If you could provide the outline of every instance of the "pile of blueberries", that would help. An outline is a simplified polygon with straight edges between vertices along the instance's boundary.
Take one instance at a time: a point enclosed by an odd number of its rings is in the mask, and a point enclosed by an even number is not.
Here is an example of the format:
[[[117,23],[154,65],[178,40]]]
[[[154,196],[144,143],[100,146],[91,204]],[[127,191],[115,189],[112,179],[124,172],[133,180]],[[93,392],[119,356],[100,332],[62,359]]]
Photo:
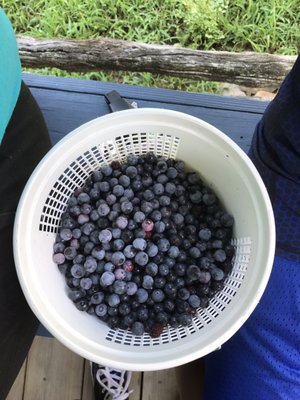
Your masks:
[[[65,277],[70,298],[78,309],[95,316],[112,328],[129,329],[133,335],[141,335],[147,332],[153,337],[159,337],[166,326],[176,327],[190,325],[197,309],[207,307],[211,298],[224,287],[224,281],[232,269],[234,249],[231,243],[234,220],[225,210],[214,192],[204,184],[197,172],[187,171],[184,161],[165,158],[150,152],[141,156],[130,154],[124,163],[115,161],[94,171],[81,188],[76,189],[68,201],[54,245],[53,260]]]

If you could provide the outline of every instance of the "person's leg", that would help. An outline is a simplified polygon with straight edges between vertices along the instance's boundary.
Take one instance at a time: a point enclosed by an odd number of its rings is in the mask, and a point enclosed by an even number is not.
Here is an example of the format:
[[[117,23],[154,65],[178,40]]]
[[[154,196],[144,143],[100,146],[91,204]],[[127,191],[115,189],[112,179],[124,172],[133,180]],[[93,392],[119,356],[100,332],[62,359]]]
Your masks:
[[[35,101],[27,87],[23,84],[18,101],[0,147],[0,244],[1,248],[0,267],[0,377],[0,399],[5,399],[28,353],[38,325],[38,321],[31,311],[24,297],[18,281],[13,258],[13,227],[15,212],[21,194],[26,182],[36,165],[49,149],[51,145],[46,126],[41,113]]]
[[[203,398],[204,369],[204,359],[199,359],[194,361],[175,368],[176,379],[180,396],[180,400],[202,400]]]

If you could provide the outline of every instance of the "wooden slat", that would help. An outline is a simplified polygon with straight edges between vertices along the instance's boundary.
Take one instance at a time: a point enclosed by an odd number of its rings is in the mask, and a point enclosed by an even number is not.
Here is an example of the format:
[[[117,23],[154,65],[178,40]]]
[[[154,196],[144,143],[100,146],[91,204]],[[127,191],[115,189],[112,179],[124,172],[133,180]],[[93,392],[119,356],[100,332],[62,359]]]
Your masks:
[[[82,396],[81,400],[94,400],[94,396],[92,379],[91,375],[90,364],[88,360],[85,360],[84,375],[82,391]]]
[[[28,360],[24,396],[24,400],[72,400],[81,398],[81,391],[83,376],[84,360],[79,356],[69,350],[61,344],[56,339],[41,337],[36,337],[29,353]]]
[[[23,400],[23,394],[25,382],[25,377],[27,360],[25,360],[21,369],[6,399],[7,400]]]
[[[168,370],[153,371],[144,373],[143,385],[143,389],[142,400],[175,400],[179,399],[174,369],[166,369]]]
[[[130,396],[130,400],[143,400],[141,397],[141,386],[143,373],[141,372],[133,372],[132,375],[131,384],[130,382],[129,390],[133,390],[133,391]]]
[[[262,113],[269,101],[264,101],[251,98],[239,98],[231,96],[224,96],[212,94],[191,92],[175,90],[140,86],[127,84],[121,84],[109,82],[104,82],[74,78],[67,78],[23,73],[22,77],[27,85],[32,88],[38,88],[42,89],[76,93],[85,94],[103,95],[112,90],[118,91],[121,95],[130,100],[143,100],[158,103],[176,104],[181,105],[227,110],[232,110],[250,113]]]

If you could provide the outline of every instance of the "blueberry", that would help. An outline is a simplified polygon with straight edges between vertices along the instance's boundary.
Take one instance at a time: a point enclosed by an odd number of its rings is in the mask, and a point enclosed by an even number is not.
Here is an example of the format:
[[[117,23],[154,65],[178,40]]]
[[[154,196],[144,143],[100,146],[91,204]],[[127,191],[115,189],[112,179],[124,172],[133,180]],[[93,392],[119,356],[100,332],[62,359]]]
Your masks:
[[[146,189],[143,193],[143,197],[146,201],[150,202],[153,198],[154,200],[154,196],[155,196],[152,190],[148,189]]]
[[[131,200],[135,197],[134,192],[131,188],[126,188],[124,191],[123,197],[125,197],[129,200]]]
[[[112,285],[115,279],[115,277],[114,273],[109,271],[105,271],[101,276],[100,280],[100,284],[102,287],[106,287]]]
[[[97,316],[102,317],[106,315],[107,313],[107,305],[103,303],[99,304],[95,307],[95,313]]]
[[[70,271],[72,276],[76,278],[81,278],[85,276],[85,270],[83,266],[84,265],[77,264],[73,264]]]
[[[130,184],[130,179],[129,177],[125,175],[121,175],[119,179],[119,184],[124,188],[128,187]]]
[[[122,197],[124,193],[124,189],[125,190],[123,186],[119,184],[117,186],[116,184],[113,188],[113,194],[117,197]]]
[[[170,197],[166,195],[162,195],[161,197],[160,195],[159,202],[161,206],[169,206],[171,202],[171,201]]]
[[[165,231],[166,227],[165,223],[162,221],[156,221],[154,224],[154,228],[156,232],[161,233]]]
[[[108,194],[106,198],[106,203],[111,206],[116,203],[117,197],[115,195],[111,193],[112,194]]]
[[[122,232],[120,228],[114,228],[110,231],[112,232],[112,236],[114,239],[118,239],[122,236],[121,235]]]
[[[110,294],[107,298],[107,302],[110,307],[115,307],[120,304],[120,298],[118,294],[114,293]]]
[[[225,251],[223,249],[219,249],[214,252],[213,256],[216,261],[221,263],[225,261],[227,257]]]
[[[192,172],[187,174],[187,181],[191,184],[195,184],[199,182],[200,180],[200,179],[197,173],[196,172]]]
[[[102,292],[97,292],[92,295],[90,300],[92,304],[96,304],[94,305],[101,304],[103,302],[104,298],[104,293]]]
[[[141,266],[145,266],[148,262],[148,258],[149,260],[147,253],[143,251],[138,251],[135,257],[135,259],[134,257],[136,263]]]
[[[161,302],[165,299],[165,295],[163,291],[160,289],[154,289],[151,294],[151,297],[154,302]]]
[[[125,261],[125,257],[122,251],[117,251],[112,254],[111,261],[115,266],[121,266]]]
[[[136,238],[133,242],[133,244],[132,242],[134,248],[141,251],[145,250],[147,246],[147,243],[145,239],[141,238]]]
[[[141,204],[141,211],[143,212],[147,215],[148,215],[153,211],[153,207],[151,203],[152,202],[150,202],[143,200]]]
[[[138,320],[142,322],[147,321],[147,320],[149,317],[148,309],[147,307],[142,305],[143,306],[140,306],[137,310],[137,316]]]
[[[173,245],[169,247],[168,253],[169,257],[173,258],[177,258],[179,255],[180,251],[178,247],[174,245]]]
[[[168,240],[164,238],[158,240],[157,244],[159,251],[163,252],[167,252],[169,250],[170,246],[170,244]]]
[[[149,262],[146,266],[145,271],[147,274],[153,277],[157,275],[158,271],[158,265],[153,262]]]
[[[88,311],[86,310],[90,307],[89,306],[87,299],[80,299],[74,302],[74,303],[77,309],[81,311]]]
[[[155,288],[159,288],[159,289],[163,288],[166,283],[166,278],[164,276],[158,275],[154,277],[154,284]]]
[[[78,215],[77,222],[81,225],[82,225],[89,221],[89,216],[85,214],[81,213],[82,214]]]
[[[164,193],[165,189],[163,184],[161,183],[155,183],[153,186],[153,191],[155,194],[156,195],[162,195]]]
[[[84,193],[80,193],[77,198],[78,204],[81,205],[85,203],[89,203],[90,201],[90,196],[86,193],[82,192]]]
[[[80,281],[80,285],[82,289],[87,290],[91,288],[92,286],[92,280],[88,277],[86,278],[82,278]]]
[[[204,228],[199,231],[198,235],[201,240],[205,240],[206,241],[210,240],[210,239],[212,235],[211,230],[208,228]]]
[[[137,168],[135,166],[129,165],[126,169],[126,175],[130,178],[134,178],[138,173]]]
[[[158,175],[156,180],[157,180],[158,183],[164,184],[169,181],[168,180],[168,179],[167,175],[163,174],[159,174],[161,175]]]
[[[144,328],[144,324],[143,323],[139,321],[135,321],[132,325],[131,330],[134,335],[139,336],[143,335],[145,330]]]
[[[131,281],[127,282],[126,288],[126,292],[129,296],[133,296],[137,292],[138,288],[136,283]]]
[[[192,324],[192,316],[190,314],[184,313],[180,313],[177,318],[179,324],[184,326],[188,326],[188,325]]]
[[[136,292],[136,297],[138,302],[141,303],[145,303],[147,301],[148,297],[148,293],[146,289],[142,288],[138,288]]]
[[[125,214],[130,214],[132,212],[133,208],[133,207],[132,203],[126,200],[127,201],[122,202],[121,205],[121,211]]]
[[[211,273],[208,271],[201,271],[198,279],[200,283],[207,284],[210,282],[211,278]]]
[[[142,284],[143,288],[149,290],[153,288],[154,281],[152,276],[148,275],[144,275],[143,278]]]
[[[122,250],[124,248],[125,244],[123,240],[121,239],[117,239],[113,241],[113,250],[118,251]]]
[[[200,278],[201,272],[200,268],[196,265],[191,265],[187,267],[187,269],[186,273],[187,277],[193,281],[194,281]]]
[[[84,224],[83,224],[81,228],[82,233],[88,236],[93,232],[94,229],[95,231],[95,225],[93,223],[89,222]]]
[[[188,252],[190,256],[194,258],[194,259],[198,259],[201,255],[201,253],[200,249],[195,246],[191,247],[190,247]]]
[[[159,274],[162,276],[166,276],[168,275],[170,270],[168,266],[165,264],[160,264],[158,268]]]
[[[126,276],[126,271],[122,268],[118,268],[114,270],[114,274],[116,279],[119,280],[124,280]]]
[[[127,259],[131,259],[134,258],[137,252],[136,248],[132,245],[127,245],[124,249],[123,251],[124,255]],[[136,238],[135,240],[137,240]]]
[[[210,271],[212,278],[216,281],[222,281],[224,279],[225,275],[223,270],[217,267],[215,267],[210,270]]]
[[[142,223],[145,219],[146,218],[145,214],[141,211],[136,211],[133,217],[133,218],[136,223]]]
[[[188,301],[190,305],[192,308],[196,308],[200,307],[201,302],[199,296],[195,295],[197,294],[192,294],[188,299]]]
[[[84,261],[84,266],[85,270],[89,273],[93,273],[96,270],[97,266],[97,262],[95,258],[90,256],[87,256],[85,262]]]
[[[101,243],[108,243],[110,242],[112,238],[112,234],[111,230],[107,229],[106,229],[99,231],[99,236],[98,236]]]
[[[111,166],[107,165],[105,165],[101,167],[101,171],[103,175],[107,177],[111,175],[112,174],[112,170]]]
[[[146,251],[149,257],[155,257],[158,253],[158,249],[157,245],[153,244],[155,243],[149,242],[148,242],[147,246]]]
[[[99,183],[99,186],[100,192],[104,192],[105,193],[109,192],[110,188],[110,186],[108,182],[104,181],[103,181]]]
[[[169,167],[166,173],[167,177],[171,179],[175,179],[177,177],[178,173],[177,169],[173,167]]]
[[[202,199],[202,194],[200,190],[196,190],[196,191],[190,194],[189,197],[191,201],[193,204],[197,204],[201,203]]]
[[[68,297],[73,301],[75,301],[79,299],[84,298],[86,295],[86,291],[80,288],[81,289],[76,290],[72,290],[68,293]]]
[[[124,216],[120,216],[116,219],[115,224],[116,222],[116,227],[117,227],[123,230],[127,227],[128,223],[128,218],[127,218]]]
[[[224,213],[221,217],[220,221],[223,226],[229,228],[227,227],[232,227],[234,223],[234,219],[233,218],[230,214],[226,213]]]
[[[59,234],[61,239],[65,241],[71,240],[72,237],[72,233],[71,229],[65,228],[63,230],[62,228]]]
[[[52,258],[55,264],[60,265],[64,263],[66,259],[64,254],[62,253],[55,253],[57,254],[53,254]]]
[[[176,191],[176,185],[172,182],[167,182],[165,188],[166,193],[171,195],[175,193]]]

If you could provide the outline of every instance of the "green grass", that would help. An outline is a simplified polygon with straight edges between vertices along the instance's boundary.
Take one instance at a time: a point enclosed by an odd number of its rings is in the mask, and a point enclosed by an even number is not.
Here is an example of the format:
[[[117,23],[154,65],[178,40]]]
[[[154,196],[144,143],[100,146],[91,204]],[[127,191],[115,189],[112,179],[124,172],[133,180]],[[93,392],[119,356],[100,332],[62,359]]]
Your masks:
[[[148,2],[144,0],[6,0],[0,0],[0,4],[8,14],[17,33],[34,37],[59,38],[93,38],[108,37],[147,43],[178,45],[197,49],[213,49],[235,51],[250,50],[281,54],[297,54],[300,41],[299,23],[300,17],[299,0],[152,0]],[[91,79],[131,83],[140,85],[164,87],[183,90],[218,92],[220,86],[216,83],[195,81],[156,75],[148,73],[102,72],[83,74],[68,74],[63,71],[46,69],[38,73],[80,77]]]

